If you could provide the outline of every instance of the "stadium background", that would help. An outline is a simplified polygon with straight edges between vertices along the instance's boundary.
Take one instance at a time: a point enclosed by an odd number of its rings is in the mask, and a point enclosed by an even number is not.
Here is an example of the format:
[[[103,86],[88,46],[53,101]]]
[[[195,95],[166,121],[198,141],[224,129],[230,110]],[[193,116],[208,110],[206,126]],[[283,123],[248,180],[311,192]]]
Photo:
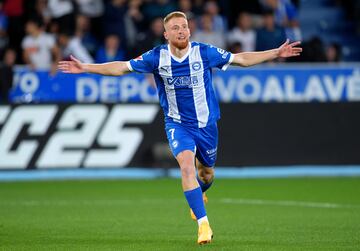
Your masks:
[[[360,124],[360,0],[253,0],[249,1],[163,0],[1,0],[0,5],[0,215],[0,250],[193,250],[193,233],[189,231],[187,210],[178,183],[179,171],[167,145],[162,116],[151,76],[132,74],[117,78],[87,74],[69,75],[56,72],[56,62],[73,54],[85,62],[100,62],[131,59],[163,42],[161,18],[170,11],[180,9],[189,15],[192,39],[214,44],[234,52],[269,49],[279,46],[287,38],[302,41],[303,55],[285,62],[270,62],[248,69],[230,68],[225,73],[214,69],[214,87],[220,103],[222,117],[219,123],[220,138],[216,174],[216,185],[210,192],[209,210],[218,236],[211,248],[217,250],[359,250],[359,226]],[[175,232],[174,225],[186,234]],[[145,223],[145,227],[138,229],[136,225]],[[82,181],[93,178],[99,181]]]

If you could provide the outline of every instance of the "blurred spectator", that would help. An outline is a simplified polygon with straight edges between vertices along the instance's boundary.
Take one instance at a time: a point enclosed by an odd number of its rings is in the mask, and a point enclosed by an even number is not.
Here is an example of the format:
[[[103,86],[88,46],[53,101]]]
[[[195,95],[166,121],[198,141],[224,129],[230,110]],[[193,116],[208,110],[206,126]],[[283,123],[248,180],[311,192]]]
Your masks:
[[[105,38],[105,42],[103,46],[101,46],[97,52],[96,57],[96,63],[103,63],[111,61],[123,61],[126,59],[126,55],[125,51],[120,48],[120,39],[115,35],[109,35]]]
[[[326,50],[326,54],[327,62],[340,62],[342,54],[340,45],[336,43],[333,43],[328,46],[327,46]]]
[[[256,31],[256,50],[260,51],[265,50],[276,48],[286,41],[286,37],[285,32],[283,28],[275,24],[274,15],[272,11],[268,10],[264,13],[263,18],[263,22],[264,26]]]
[[[219,8],[217,2],[213,0],[209,0],[205,5],[205,13],[211,16],[212,21],[213,25],[213,30],[216,32],[223,32],[227,31],[227,20],[219,14]]]
[[[85,15],[86,16],[90,18],[103,16],[104,10],[104,4],[102,0],[76,0],[77,5],[78,3],[79,10],[79,14]]]
[[[327,62],[326,55],[324,48],[324,45],[322,41],[319,37],[314,37],[310,39],[310,41],[303,43],[302,48],[303,46],[303,52],[299,58],[300,61],[309,62]]]
[[[127,45],[128,44],[125,44],[127,38],[126,35],[124,17],[126,14],[127,9],[126,6],[126,0],[112,0],[107,3],[105,7],[104,20],[104,29],[105,33],[104,35],[106,36],[110,34],[115,34],[124,42],[123,45],[125,49]]]
[[[1,79],[0,86],[0,102],[8,102],[8,94],[10,89],[11,89],[13,81],[13,66],[15,65],[16,59],[16,52],[14,49],[8,48],[5,51],[3,60],[1,61],[3,62],[0,66],[0,81]]]
[[[50,14],[52,18],[52,23],[54,23],[58,26],[58,30],[62,31],[70,32],[74,32],[75,28],[75,11],[73,3],[71,0],[48,0],[48,8],[50,12]]]
[[[90,21],[88,17],[80,14],[81,15],[77,15],[76,20],[76,29],[75,33],[76,37],[80,39],[81,42],[87,50],[91,55],[95,55],[97,47],[98,47],[98,43],[97,39],[93,36],[90,30]]]
[[[197,16],[199,16],[203,14],[203,12],[204,0],[194,0],[192,3],[192,7],[193,13]]]
[[[211,44],[220,48],[225,48],[225,39],[223,35],[223,33],[216,31],[213,29],[213,21],[212,16],[211,16],[207,14],[203,14],[201,18],[201,22],[202,30],[196,31],[193,35],[193,40],[199,42]]]
[[[31,19],[26,22],[26,35],[22,42],[23,54],[23,58],[25,63],[29,65],[31,69],[36,70],[56,70],[56,64],[59,59],[59,52],[57,47],[55,38],[53,35],[45,33],[43,30],[43,25],[41,19]]]
[[[239,14],[237,21],[237,26],[232,29],[228,36],[228,42],[229,44],[233,44],[237,42],[241,43],[243,51],[253,51],[255,50],[256,38],[256,34],[252,27],[252,24],[251,17],[248,13],[244,12]]]
[[[9,40],[9,44],[15,49],[18,55],[21,51],[21,42],[24,36],[24,15],[23,0],[5,0],[3,3],[3,11],[8,18],[8,27],[7,32]],[[19,60],[20,56],[16,59]]]
[[[7,34],[8,22],[7,16],[3,13],[2,8],[2,4],[0,1],[0,58],[2,58],[6,47],[8,43],[8,38]]]
[[[89,31],[98,39],[100,39],[102,35],[102,17],[104,13],[104,4],[103,0],[76,0],[79,10],[79,14],[85,16],[90,19],[89,20]]]
[[[141,45],[141,51],[138,51],[137,54],[151,49],[152,48],[162,44],[166,42],[163,35],[164,31],[163,22],[162,18],[158,17],[159,18],[154,19],[151,24],[150,29],[147,33],[144,34],[139,38],[138,45]]]
[[[237,54],[235,53],[240,53],[244,51],[242,46],[241,42],[235,42],[229,45],[229,49],[228,50],[232,53]]]
[[[35,16],[37,16],[41,17],[42,21],[44,24],[44,30],[46,30],[49,28],[51,20],[51,14],[49,9],[48,8],[48,0],[36,0],[35,7]]]
[[[90,54],[89,53],[86,49],[81,43],[80,39],[66,32],[60,32],[58,36],[58,41],[61,51],[62,59],[66,60],[70,58],[70,55],[72,55],[79,59],[81,61],[85,63],[93,63],[94,61]]]
[[[188,20],[188,26],[190,31],[191,37],[196,32],[198,27],[197,26],[197,21],[195,17],[190,17]],[[189,38],[192,39],[192,37]]]
[[[128,8],[125,17],[124,22],[125,20],[125,26],[127,42],[127,47],[131,50],[137,46],[136,41],[137,41],[137,37],[140,32],[144,32],[146,29],[146,24],[144,16],[141,11],[141,7],[143,2],[142,0],[130,0],[128,4]]]
[[[131,19],[135,26],[138,31],[145,31],[146,27],[145,19],[143,14],[142,12],[143,0],[129,0],[128,7],[127,16]]]
[[[143,11],[144,15],[147,19],[147,21],[151,21],[156,18],[159,17],[164,17],[171,12],[176,10],[177,9],[175,4],[174,4],[172,0],[151,0],[153,1],[148,1],[145,5]]]
[[[301,32],[299,27],[298,14],[297,8],[295,6],[290,0],[262,0],[264,6],[274,11],[275,23],[276,25],[281,26],[285,28],[286,36],[292,41],[296,41],[301,40]]]
[[[179,10],[185,13],[188,19],[191,18],[192,18],[196,15],[192,12],[192,2],[189,0],[179,0],[178,3]]]

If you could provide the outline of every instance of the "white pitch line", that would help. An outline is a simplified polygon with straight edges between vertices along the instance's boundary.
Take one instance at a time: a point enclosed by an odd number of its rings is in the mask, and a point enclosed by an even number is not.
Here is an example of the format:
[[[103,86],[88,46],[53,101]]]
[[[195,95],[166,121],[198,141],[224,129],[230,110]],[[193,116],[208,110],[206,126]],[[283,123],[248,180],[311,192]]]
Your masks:
[[[298,201],[291,201],[285,200],[275,201],[271,200],[253,199],[237,199],[225,198],[220,200],[222,203],[233,204],[259,205],[279,206],[296,207],[320,208],[360,208],[360,205],[341,204],[331,203],[314,202]]]
[[[164,203],[164,201],[173,203],[177,203],[181,204],[186,202],[182,199],[167,199],[153,198],[151,199],[117,199],[97,200],[99,199],[91,200],[32,200],[10,201],[0,201],[0,206],[64,206],[85,205],[108,206],[122,205],[141,204],[155,204]],[[342,204],[322,202],[313,202],[299,201],[281,200],[277,201],[273,200],[251,199],[239,198],[225,198],[218,200],[210,200],[210,202],[216,203],[235,204],[252,205],[275,206],[295,207],[318,208],[327,208],[340,209],[344,208],[349,209],[359,209],[360,205]]]

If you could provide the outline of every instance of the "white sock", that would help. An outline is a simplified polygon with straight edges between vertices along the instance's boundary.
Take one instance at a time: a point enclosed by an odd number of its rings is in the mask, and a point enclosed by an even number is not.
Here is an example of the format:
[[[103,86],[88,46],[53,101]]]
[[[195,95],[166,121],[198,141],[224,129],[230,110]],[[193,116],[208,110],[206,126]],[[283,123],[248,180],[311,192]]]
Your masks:
[[[199,227],[200,225],[200,224],[204,222],[208,222],[208,217],[206,216],[203,217],[197,220]]]

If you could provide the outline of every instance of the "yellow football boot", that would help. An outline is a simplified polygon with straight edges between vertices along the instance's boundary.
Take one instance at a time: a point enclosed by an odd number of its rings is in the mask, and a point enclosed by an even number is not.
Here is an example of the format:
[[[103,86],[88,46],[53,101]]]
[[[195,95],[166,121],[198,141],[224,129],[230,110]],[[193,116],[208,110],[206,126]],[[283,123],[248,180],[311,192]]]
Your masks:
[[[209,222],[205,221],[200,224],[198,231],[198,238],[197,243],[200,245],[207,244],[211,242],[213,237],[213,233],[210,227]]]

